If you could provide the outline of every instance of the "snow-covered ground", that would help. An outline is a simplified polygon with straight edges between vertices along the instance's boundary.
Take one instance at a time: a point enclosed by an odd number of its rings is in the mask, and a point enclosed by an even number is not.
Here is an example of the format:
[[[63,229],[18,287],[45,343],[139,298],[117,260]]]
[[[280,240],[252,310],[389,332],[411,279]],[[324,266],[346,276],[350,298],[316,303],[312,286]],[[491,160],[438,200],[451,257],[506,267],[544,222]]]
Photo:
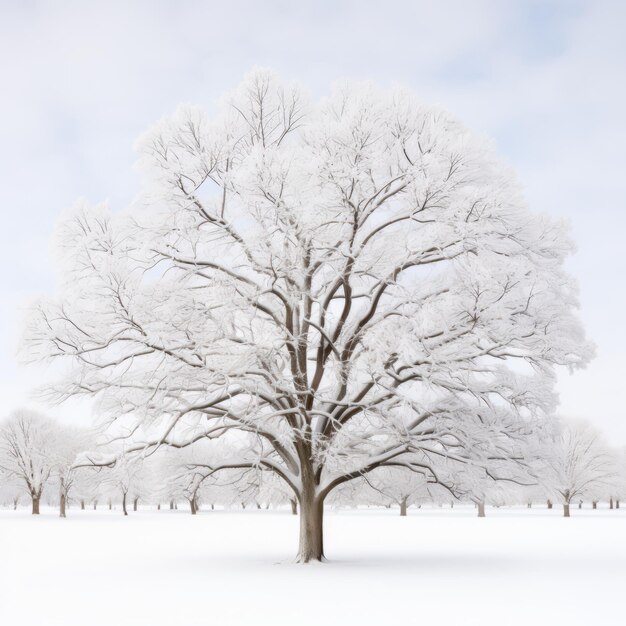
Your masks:
[[[619,624],[626,584],[626,510],[574,510],[572,519],[562,519],[558,509],[488,509],[488,518],[478,520],[470,507],[411,509],[406,519],[393,510],[327,512],[325,526],[328,563],[304,566],[293,563],[297,545],[297,519],[286,512],[258,511],[204,511],[194,518],[187,511],[143,510],[124,518],[119,511],[70,510],[65,521],[46,508],[38,519],[24,511],[0,510],[0,624],[15,626],[187,626],[271,624],[308,625],[440,625]]]

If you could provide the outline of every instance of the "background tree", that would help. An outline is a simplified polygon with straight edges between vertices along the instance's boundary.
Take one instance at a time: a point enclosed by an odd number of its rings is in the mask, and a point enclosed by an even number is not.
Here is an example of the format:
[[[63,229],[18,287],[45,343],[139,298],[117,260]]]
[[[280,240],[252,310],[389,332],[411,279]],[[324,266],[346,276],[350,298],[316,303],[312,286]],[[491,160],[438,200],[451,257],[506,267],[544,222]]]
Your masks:
[[[58,425],[51,419],[38,413],[26,410],[19,410],[15,412],[0,425],[0,469],[6,476],[19,480],[24,486],[32,501],[32,514],[40,514],[40,502],[43,491],[55,468],[60,441],[60,431]]]
[[[106,487],[102,484],[106,473],[101,467],[90,467],[82,465],[81,457],[77,460],[81,463],[81,466],[75,469],[73,476],[71,497],[79,503],[87,505],[96,510],[99,504],[105,500],[105,495]],[[90,449],[89,445],[83,448],[82,452],[86,449]]]
[[[111,498],[118,497],[121,502],[123,515],[128,516],[129,495],[133,490],[140,491],[144,478],[144,474],[142,465],[143,459],[131,456],[125,452],[117,454],[115,464],[108,468],[102,475],[102,481]]]
[[[59,495],[59,517],[66,517],[66,506],[69,500],[71,491],[77,480],[86,478],[88,469],[74,467],[80,454],[93,445],[93,439],[87,430],[73,427],[63,426],[57,424],[55,438],[56,445],[49,451],[52,456],[50,460],[53,466],[52,477],[58,483]],[[80,501],[84,504],[84,495]]]
[[[184,498],[185,491],[189,478],[185,470],[181,453],[185,452],[191,448],[185,448],[181,450],[172,448],[161,448],[154,456],[154,468],[155,498],[157,503],[164,502],[168,503],[169,509],[174,509],[174,504]]]
[[[554,410],[553,366],[579,366],[590,353],[572,309],[576,306],[575,288],[561,266],[570,248],[561,225],[528,211],[510,172],[498,162],[490,145],[474,136],[446,112],[422,104],[402,90],[381,91],[368,84],[343,84],[320,104],[310,102],[301,88],[283,83],[269,71],[254,71],[226,100],[214,120],[195,107],[184,106],[146,133],[138,143],[147,186],[141,200],[129,211],[113,215],[105,205],[91,208],[80,202],[65,218],[57,236],[65,280],[56,299],[43,299],[34,309],[25,334],[27,359],[67,359],[71,374],[52,389],[56,399],[81,394],[99,397],[101,409],[112,421],[128,415],[152,433],[136,450],[164,445],[185,446],[206,437],[238,442],[240,455],[211,466],[211,471],[258,468],[278,474],[301,504],[299,560],[323,559],[323,508],[326,497],[335,487],[380,467],[403,465],[441,483],[440,460],[470,469],[512,456],[510,443],[524,436],[531,418]]]
[[[0,503],[4,506],[9,506],[14,510],[16,510],[20,501],[24,496],[25,490],[23,483],[13,476],[9,478],[9,477],[0,473]]]
[[[545,455],[545,468],[542,472],[548,491],[557,495],[562,500],[564,516],[570,517],[570,503],[576,499],[595,498],[600,491],[606,492],[615,474],[615,467],[609,451],[597,430],[583,420],[561,420],[558,430],[552,441],[548,443]]]
[[[609,489],[612,493],[615,499],[615,507],[620,509],[620,502],[626,499],[626,446],[612,450],[614,470],[614,475],[611,481],[611,485]]]
[[[293,515],[297,514],[297,504],[293,492],[285,482],[276,474],[272,472],[261,472],[259,476],[260,481],[259,494],[259,500],[273,506],[278,506],[288,505]]]
[[[132,479],[130,483],[130,490],[129,495],[133,510],[137,512],[140,501],[151,502],[157,491],[157,487],[155,483],[156,476],[154,458],[148,457],[137,464],[136,468],[132,475]]]
[[[432,499],[432,495],[429,489],[429,482],[423,474],[414,472],[406,468],[383,467],[378,468],[362,478],[364,491],[369,489],[379,494],[384,502],[391,502],[397,505],[400,511],[400,516],[406,516],[408,507],[419,502]]]

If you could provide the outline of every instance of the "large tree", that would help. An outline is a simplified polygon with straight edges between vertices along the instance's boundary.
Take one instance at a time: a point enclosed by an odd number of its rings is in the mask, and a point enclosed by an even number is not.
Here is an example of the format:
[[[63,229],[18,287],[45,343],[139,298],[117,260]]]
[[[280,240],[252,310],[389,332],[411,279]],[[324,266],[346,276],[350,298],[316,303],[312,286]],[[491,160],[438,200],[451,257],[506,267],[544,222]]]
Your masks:
[[[146,189],[129,210],[117,213],[80,203],[63,219],[57,238],[65,279],[57,298],[42,300],[35,308],[25,335],[30,359],[67,359],[69,375],[54,389],[59,398],[82,394],[100,397],[100,409],[113,420],[128,415],[155,435],[134,447],[186,446],[204,437],[225,437],[235,456],[206,464],[209,471],[251,467],[276,472],[293,491],[301,510],[299,560],[323,559],[322,521],[324,500],[335,487],[382,466],[402,466],[455,491],[454,464],[468,472],[513,456],[535,419],[553,410],[553,366],[579,366],[589,353],[574,310],[576,289],[561,267],[570,247],[562,225],[528,211],[512,173],[498,161],[490,144],[476,137],[443,110],[424,105],[404,90],[382,91],[369,84],[345,83],[319,104],[309,101],[301,89],[261,70],[252,72],[211,117],[196,107],[184,106],[149,130],[138,142]]]

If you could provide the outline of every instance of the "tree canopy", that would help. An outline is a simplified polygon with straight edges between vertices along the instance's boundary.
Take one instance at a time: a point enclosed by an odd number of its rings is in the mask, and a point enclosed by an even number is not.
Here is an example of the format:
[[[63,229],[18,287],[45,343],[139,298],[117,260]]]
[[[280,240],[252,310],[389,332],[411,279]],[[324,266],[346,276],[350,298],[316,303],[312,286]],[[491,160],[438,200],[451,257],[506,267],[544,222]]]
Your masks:
[[[42,299],[34,308],[24,337],[28,359],[66,360],[68,375],[52,389],[57,399],[82,394],[98,398],[100,410],[114,420],[127,415],[152,435],[133,449],[188,445],[205,438],[223,438],[232,456],[204,462],[206,472],[251,467],[276,473],[293,491],[301,506],[300,560],[322,559],[322,515],[324,499],[333,488],[380,467],[405,467],[455,494],[475,471],[496,473],[505,461],[518,462],[536,422],[554,410],[554,367],[580,367],[592,354],[575,313],[577,290],[562,265],[571,248],[564,225],[529,211],[513,175],[496,157],[492,144],[470,133],[446,111],[421,103],[412,93],[357,83],[339,85],[321,102],[312,102],[301,87],[284,82],[267,70],[254,70],[211,117],[197,107],[183,106],[150,129],[137,143],[145,190],[129,209],[120,212],[80,202],[64,216],[56,237],[64,280],[56,297]]]

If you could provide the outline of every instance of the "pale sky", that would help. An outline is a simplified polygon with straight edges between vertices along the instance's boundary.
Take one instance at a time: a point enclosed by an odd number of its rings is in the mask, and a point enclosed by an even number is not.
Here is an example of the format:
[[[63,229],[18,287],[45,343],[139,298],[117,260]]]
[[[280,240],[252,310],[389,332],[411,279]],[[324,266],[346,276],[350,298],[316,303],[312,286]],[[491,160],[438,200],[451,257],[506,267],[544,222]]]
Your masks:
[[[138,135],[181,102],[193,102],[211,110],[222,93],[235,86],[253,65],[274,67],[284,78],[301,80],[315,96],[325,95],[337,78],[369,79],[384,85],[400,83],[411,87],[423,100],[444,106],[477,132],[493,138],[502,157],[516,169],[531,208],[569,221],[578,250],[567,265],[581,286],[581,317],[597,348],[597,357],[587,370],[560,377],[561,414],[587,418],[600,427],[614,444],[626,444],[625,374],[626,246],[626,42],[626,3],[619,0],[494,0],[278,1],[61,1],[49,2],[0,0],[0,161],[2,221],[0,255],[0,370],[1,416],[22,405],[35,405],[27,393],[39,382],[40,372],[16,366],[15,355],[23,303],[34,295],[54,292],[55,273],[49,252],[49,238],[60,212],[81,196],[93,203],[108,199],[114,209],[126,206],[140,188],[132,145]],[[62,418],[88,420],[84,408],[59,406],[48,411]]]

